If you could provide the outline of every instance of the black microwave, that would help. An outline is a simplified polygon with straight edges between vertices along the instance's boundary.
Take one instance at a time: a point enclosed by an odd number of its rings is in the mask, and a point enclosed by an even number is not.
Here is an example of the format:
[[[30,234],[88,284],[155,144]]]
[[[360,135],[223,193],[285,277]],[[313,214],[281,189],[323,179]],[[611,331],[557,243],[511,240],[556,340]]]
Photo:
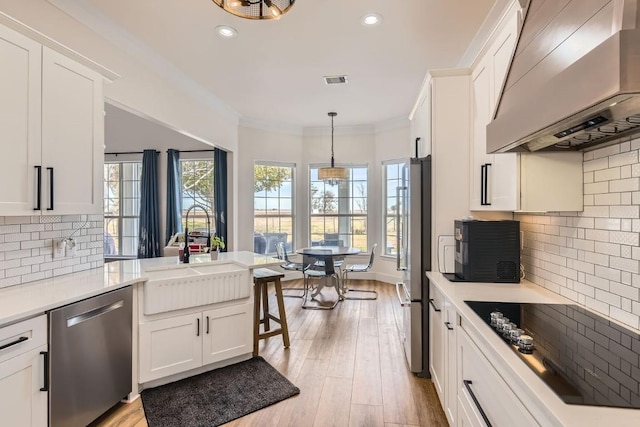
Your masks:
[[[520,221],[506,220],[494,221],[472,220],[455,220],[455,276],[457,280],[475,282],[518,283],[520,279]]]

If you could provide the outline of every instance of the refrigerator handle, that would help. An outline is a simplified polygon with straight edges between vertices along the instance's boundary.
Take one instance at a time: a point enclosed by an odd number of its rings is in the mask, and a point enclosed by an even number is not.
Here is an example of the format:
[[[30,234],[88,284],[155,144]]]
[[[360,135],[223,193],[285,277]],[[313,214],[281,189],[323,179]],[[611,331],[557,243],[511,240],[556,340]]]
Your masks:
[[[409,297],[408,299],[408,294],[406,289],[406,285],[402,282],[398,282],[397,284],[396,282],[396,291],[401,307],[410,307],[411,305],[411,301]],[[402,286],[406,298],[402,299],[400,287]]]
[[[407,266],[402,264],[402,257],[405,248],[407,236],[405,232],[404,216],[406,195],[402,196],[402,192],[406,192],[407,188],[399,185],[396,189],[396,198],[397,202],[396,217],[396,228],[397,226],[396,235],[396,267],[397,271],[407,271]]]

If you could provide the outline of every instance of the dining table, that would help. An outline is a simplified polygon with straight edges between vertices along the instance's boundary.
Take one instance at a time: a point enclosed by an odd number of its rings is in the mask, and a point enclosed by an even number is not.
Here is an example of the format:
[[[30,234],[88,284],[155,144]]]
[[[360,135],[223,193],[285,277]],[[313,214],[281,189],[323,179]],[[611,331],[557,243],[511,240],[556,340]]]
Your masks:
[[[341,302],[344,298],[344,284],[342,278],[342,274],[341,265],[336,265],[335,260],[352,255],[357,255],[363,252],[359,249],[354,247],[344,246],[322,245],[321,245],[298,249],[295,253],[314,257],[321,261],[327,256],[331,256],[334,260],[334,265],[338,268],[336,268],[338,275],[338,286],[336,289]],[[323,286],[319,284],[320,288],[315,292],[319,292]]]

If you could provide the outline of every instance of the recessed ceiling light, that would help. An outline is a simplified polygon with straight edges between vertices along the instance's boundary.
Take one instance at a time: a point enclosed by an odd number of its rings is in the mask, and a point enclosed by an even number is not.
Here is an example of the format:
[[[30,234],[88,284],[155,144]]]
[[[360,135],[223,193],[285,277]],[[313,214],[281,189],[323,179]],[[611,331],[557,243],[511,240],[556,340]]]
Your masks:
[[[382,19],[381,15],[377,13],[368,13],[361,18],[361,23],[364,25],[368,26],[372,26],[376,25],[380,23]]]
[[[221,25],[216,27],[216,30],[219,36],[225,38],[232,38],[236,36],[237,34],[237,30],[232,27],[228,26]]]

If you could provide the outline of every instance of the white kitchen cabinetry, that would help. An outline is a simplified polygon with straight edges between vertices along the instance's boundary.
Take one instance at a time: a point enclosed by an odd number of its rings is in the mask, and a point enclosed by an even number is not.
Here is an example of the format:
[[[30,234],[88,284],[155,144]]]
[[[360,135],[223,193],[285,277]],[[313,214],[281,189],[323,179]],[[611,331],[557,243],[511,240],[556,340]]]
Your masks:
[[[517,41],[519,15],[518,2],[513,2],[512,6],[487,44],[473,68],[472,75],[472,101],[471,188],[471,210],[508,211],[583,211],[583,195],[582,154],[575,152],[557,152],[541,154],[524,154],[508,153],[486,154],[486,126],[492,120],[507,73],[511,57]],[[547,185],[548,181],[556,182],[552,185]],[[530,165],[531,161],[535,162],[535,168]]]
[[[429,355],[431,376],[442,406],[450,425],[456,425],[457,413],[457,402],[456,369],[455,358],[451,356],[456,354],[456,313],[450,304],[437,288],[430,284],[430,335]]]
[[[0,148],[12,158],[0,171],[0,181],[7,183],[0,190],[0,216],[12,215],[100,213],[102,208],[102,162],[104,138],[103,78],[101,74],[51,49],[11,28],[0,25],[0,61],[3,65],[3,78],[0,82]]]
[[[201,307],[196,311],[181,315],[171,312],[153,316],[153,320],[146,321],[139,323],[139,382],[144,383],[252,352],[252,332],[253,306],[252,299],[215,309],[215,306]]]
[[[432,265],[438,265],[436,259],[438,240],[435,236],[453,235],[454,219],[469,216],[469,149],[471,130],[470,104],[471,78],[470,69],[444,69],[428,71],[422,89],[411,114],[412,128],[423,132],[414,136],[421,137],[419,157],[432,155],[432,170],[431,174],[432,204]]]
[[[103,160],[104,150],[104,116],[103,77],[98,73],[46,47],[43,47],[42,102],[42,165],[49,191],[43,190],[43,200],[48,201],[43,208],[43,214],[55,214],[102,213]]]
[[[28,427],[45,427],[47,423],[47,408],[48,396],[44,365],[46,361],[45,357],[47,350],[47,323],[46,316],[41,316],[0,329],[0,412],[2,419],[1,425]]]
[[[458,398],[460,406],[461,425],[484,427],[488,425],[499,426],[535,426],[539,425],[521,402],[472,341],[463,328],[458,328],[457,339],[458,391]]]

